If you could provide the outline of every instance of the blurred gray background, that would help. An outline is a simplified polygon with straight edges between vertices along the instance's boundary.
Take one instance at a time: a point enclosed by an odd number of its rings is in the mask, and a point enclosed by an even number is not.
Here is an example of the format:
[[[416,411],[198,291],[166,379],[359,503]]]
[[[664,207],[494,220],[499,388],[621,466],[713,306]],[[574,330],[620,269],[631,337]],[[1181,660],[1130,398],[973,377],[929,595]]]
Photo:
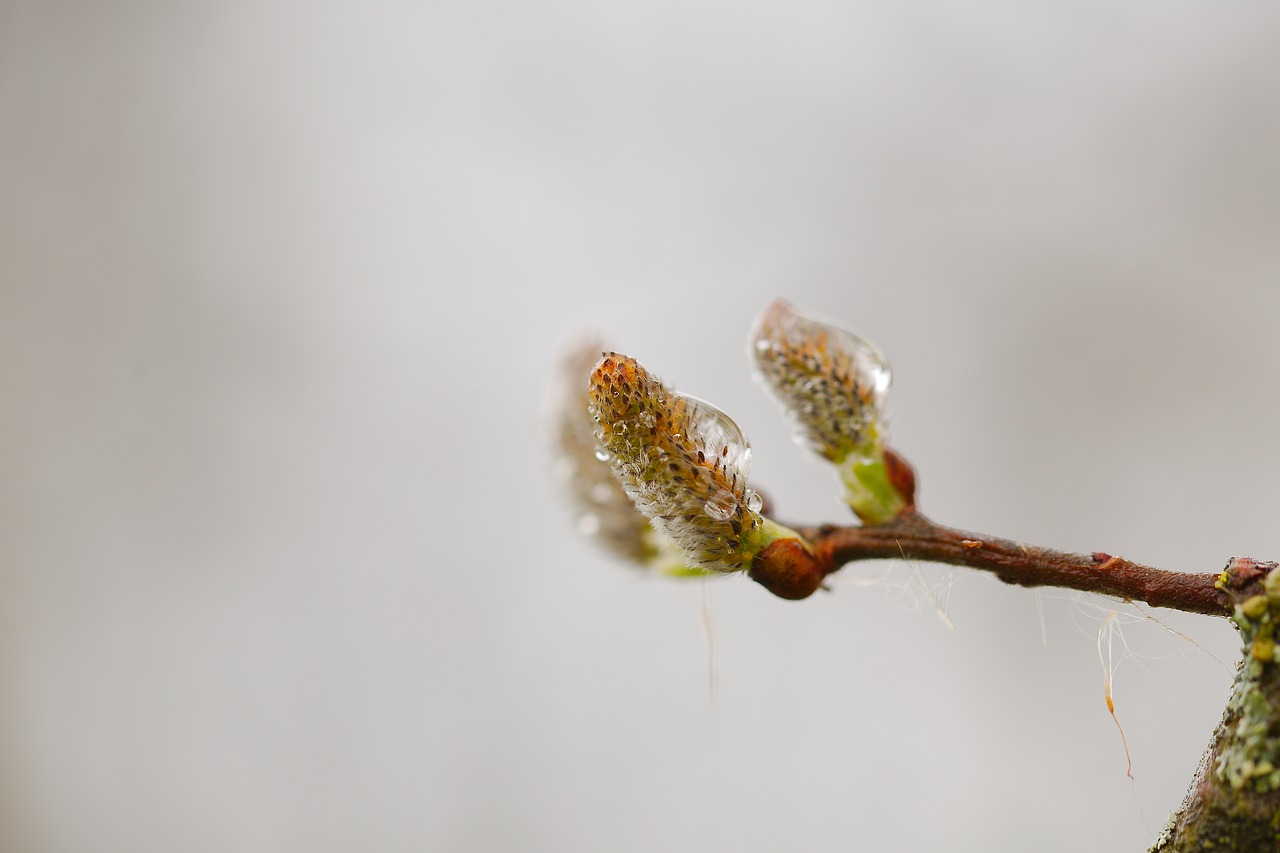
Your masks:
[[[833,593],[789,604],[738,578],[702,587],[640,576],[579,539],[551,482],[542,401],[563,344],[593,330],[679,387],[729,410],[754,440],[754,479],[788,521],[842,520],[833,477],[793,446],[773,403],[752,383],[742,344],[754,314],[777,295],[878,341],[895,365],[894,444],[918,465],[924,510],[945,523],[1076,550],[1100,549],[1179,570],[1218,570],[1233,553],[1279,558],[1280,352],[1273,335],[1280,310],[1280,12],[1265,3],[790,3],[37,3],[0,3],[0,495],[0,849],[7,851],[416,851],[1143,850],[1182,795],[1225,699],[1237,644],[1226,622],[1156,614],[1198,646],[1114,601],[1007,588],[976,574],[899,563],[852,566]],[[1124,627],[1114,640],[1115,702],[1133,757],[1133,782],[1106,702],[1096,640],[1101,626]],[[915,574],[950,597],[951,632],[927,605]],[[710,688],[704,612],[717,623],[714,690]]]

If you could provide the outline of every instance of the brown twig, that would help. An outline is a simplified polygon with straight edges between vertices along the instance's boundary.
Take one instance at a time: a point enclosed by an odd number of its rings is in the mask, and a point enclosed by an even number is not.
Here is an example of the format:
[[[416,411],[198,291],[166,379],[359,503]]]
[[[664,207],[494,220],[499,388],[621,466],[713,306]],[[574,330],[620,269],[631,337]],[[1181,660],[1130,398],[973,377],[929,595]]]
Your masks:
[[[848,563],[868,559],[907,559],[942,563],[990,571],[1006,583],[1024,586],[1053,586],[1107,595],[1188,612],[1222,616],[1230,615],[1232,604],[1227,591],[1217,588],[1218,573],[1185,573],[1162,570],[1100,552],[1084,555],[1025,545],[1008,540],[956,530],[935,523],[917,512],[910,512],[882,525],[845,527],[832,525],[797,529],[814,547],[814,552],[826,575]]]

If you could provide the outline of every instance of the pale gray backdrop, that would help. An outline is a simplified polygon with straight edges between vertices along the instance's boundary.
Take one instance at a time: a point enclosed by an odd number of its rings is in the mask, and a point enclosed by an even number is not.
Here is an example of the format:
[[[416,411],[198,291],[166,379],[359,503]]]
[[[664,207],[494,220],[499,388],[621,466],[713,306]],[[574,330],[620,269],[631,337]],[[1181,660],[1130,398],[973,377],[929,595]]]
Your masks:
[[[721,580],[706,595],[719,632],[715,697],[709,693],[700,588],[639,577],[576,538],[549,478],[541,399],[562,343],[595,330],[680,387],[730,410],[755,441],[754,478],[789,520],[842,519],[831,476],[793,447],[772,403],[751,382],[742,343],[754,313],[778,294],[875,339],[894,361],[894,443],[919,466],[924,509],[948,523],[1068,548],[1110,551],[1181,570],[1216,570],[1234,553],[1279,558],[1280,289],[1280,13],[1266,4],[1165,2],[438,3],[6,3],[0,4],[0,723],[0,849],[18,851],[419,851],[1142,850],[1179,800],[1227,694],[1225,666],[1118,603],[1007,588],[981,576],[921,566],[927,584],[954,583],[950,631],[924,601],[910,565],[861,565],[848,578],[889,576],[886,586],[843,585],[806,603],[780,602],[745,580]],[[1115,702],[1132,753],[1134,781],[1106,704],[1096,634],[1117,608]],[[1229,666],[1237,649],[1225,622],[1159,615]]]

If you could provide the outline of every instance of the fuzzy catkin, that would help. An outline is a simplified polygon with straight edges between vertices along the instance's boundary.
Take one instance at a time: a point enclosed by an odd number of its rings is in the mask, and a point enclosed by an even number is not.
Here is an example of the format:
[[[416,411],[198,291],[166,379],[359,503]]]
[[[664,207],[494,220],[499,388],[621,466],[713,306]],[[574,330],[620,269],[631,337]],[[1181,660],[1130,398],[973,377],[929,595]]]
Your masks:
[[[691,564],[711,571],[730,572],[744,569],[761,546],[759,498],[747,485],[750,448],[737,425],[715,407],[670,390],[631,357],[606,352],[590,376],[590,412],[596,423],[595,435],[628,495],[652,524],[680,547]]]
[[[855,450],[863,452],[880,447],[886,430],[882,406],[890,384],[890,366],[874,345],[845,330],[805,317],[783,300],[775,300],[759,315],[750,337],[750,351],[759,369],[761,378],[783,405],[796,430],[797,438],[822,457],[838,464]]]

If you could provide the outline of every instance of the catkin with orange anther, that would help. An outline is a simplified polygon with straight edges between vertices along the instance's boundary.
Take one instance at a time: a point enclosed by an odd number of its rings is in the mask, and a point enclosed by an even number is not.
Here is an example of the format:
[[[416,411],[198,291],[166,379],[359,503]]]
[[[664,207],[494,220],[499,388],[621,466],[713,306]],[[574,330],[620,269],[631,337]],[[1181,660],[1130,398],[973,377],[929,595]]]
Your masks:
[[[590,412],[596,424],[596,439],[629,497],[654,526],[680,547],[690,564],[718,573],[749,570],[757,556],[777,540],[792,539],[805,551],[798,534],[761,516],[759,495],[749,488],[750,446],[735,422],[714,406],[671,390],[631,357],[607,352],[592,373],[589,392]]]

